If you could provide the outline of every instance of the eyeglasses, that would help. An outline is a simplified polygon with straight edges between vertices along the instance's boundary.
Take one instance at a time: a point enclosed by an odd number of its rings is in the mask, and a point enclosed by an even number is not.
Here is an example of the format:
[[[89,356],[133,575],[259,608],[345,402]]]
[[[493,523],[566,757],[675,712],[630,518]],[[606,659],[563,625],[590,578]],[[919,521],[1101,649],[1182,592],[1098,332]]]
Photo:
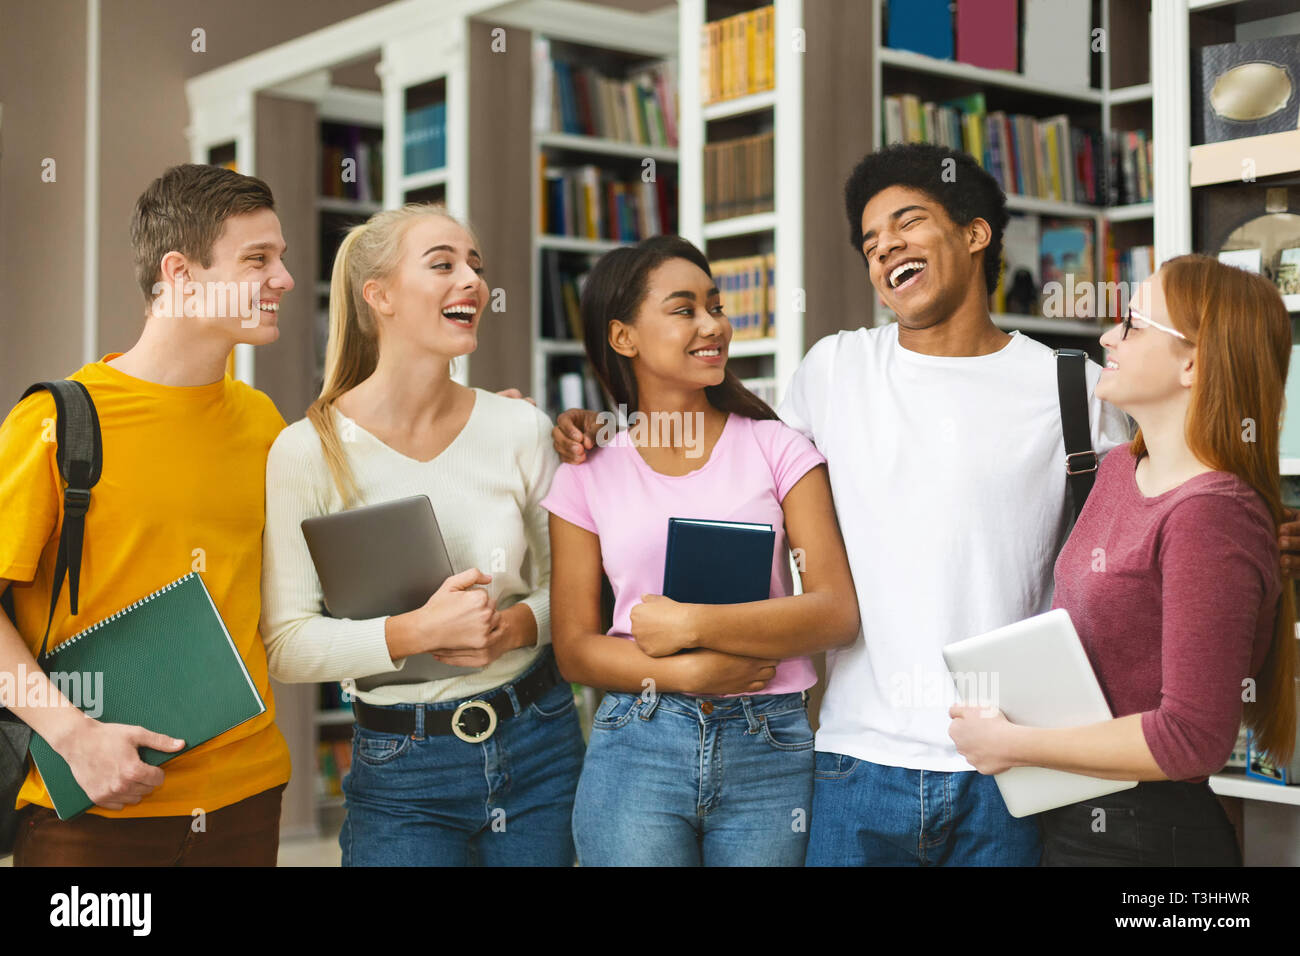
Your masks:
[[[1126,339],[1128,332],[1134,328],[1152,327],[1174,336],[1190,344],[1191,340],[1182,333],[1170,327],[1155,322],[1138,310],[1130,306],[1127,313],[1121,321],[1122,331],[1121,340]],[[1137,319],[1141,324],[1134,325],[1133,319]]]

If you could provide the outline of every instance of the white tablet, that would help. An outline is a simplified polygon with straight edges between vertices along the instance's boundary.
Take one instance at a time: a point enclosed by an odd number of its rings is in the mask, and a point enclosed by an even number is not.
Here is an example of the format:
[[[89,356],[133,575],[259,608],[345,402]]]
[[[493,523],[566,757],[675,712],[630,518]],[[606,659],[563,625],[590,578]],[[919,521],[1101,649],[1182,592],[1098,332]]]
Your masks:
[[[1113,716],[1066,610],[1058,609],[943,647],[943,655],[956,687],[958,699],[965,704],[999,708],[1012,723],[1043,728],[1080,726],[1108,720]],[[1021,817],[1136,787],[1136,781],[1115,781],[1039,767],[1016,767],[994,776],[1011,816]]]

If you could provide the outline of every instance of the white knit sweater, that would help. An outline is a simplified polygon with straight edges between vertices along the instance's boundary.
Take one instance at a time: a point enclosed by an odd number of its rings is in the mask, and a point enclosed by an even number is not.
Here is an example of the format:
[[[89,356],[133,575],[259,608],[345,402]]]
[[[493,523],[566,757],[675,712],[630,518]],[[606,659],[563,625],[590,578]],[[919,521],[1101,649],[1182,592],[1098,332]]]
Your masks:
[[[550,639],[549,616],[550,555],[547,512],[537,505],[548,490],[558,462],[551,444],[551,420],[529,403],[474,388],[476,400],[466,425],[443,452],[427,463],[411,459],[388,446],[335,409],[334,414],[363,505],[423,494],[431,500],[454,570],[477,568],[493,577],[487,589],[500,610],[521,601],[529,606],[537,622],[537,645],[511,650],[480,671],[422,683],[382,685],[358,693],[350,682],[358,677],[399,671],[405,662],[392,662],[385,641],[385,618],[362,620],[333,619],[325,615],[320,583],[300,528],[303,519],[342,510],[343,503],[333,483],[314,427],[305,418],[283,429],[270,450],[267,468],[261,627],[272,677],[285,682],[345,681],[345,688],[371,704],[446,701],[470,696],[506,683],[523,673]]]

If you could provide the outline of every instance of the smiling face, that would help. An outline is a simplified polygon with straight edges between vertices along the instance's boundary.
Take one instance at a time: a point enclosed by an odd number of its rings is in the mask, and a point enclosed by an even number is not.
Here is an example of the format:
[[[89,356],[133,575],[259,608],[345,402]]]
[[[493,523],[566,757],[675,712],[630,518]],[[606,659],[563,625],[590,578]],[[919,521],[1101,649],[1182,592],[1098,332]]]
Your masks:
[[[195,260],[183,260],[189,281],[198,283],[202,291],[194,296],[188,288],[186,306],[202,311],[197,320],[219,330],[235,342],[257,345],[273,342],[280,336],[277,324],[280,301],[296,284],[282,260],[286,249],[278,218],[271,209],[262,208],[251,212],[228,217],[211,249],[209,266],[205,268]]]
[[[415,349],[450,358],[471,353],[476,348],[478,321],[489,295],[482,260],[467,231],[455,222],[432,214],[411,222],[403,237],[399,262],[393,273],[383,279],[368,279],[362,291],[375,316],[384,345]]]
[[[980,295],[986,292],[981,256],[974,254],[986,248],[991,234],[987,222],[978,218],[965,227],[953,222],[941,205],[922,191],[903,186],[891,186],[874,195],[862,210],[863,253],[867,261],[871,281],[887,307],[898,316],[899,323],[909,328],[927,328],[950,317],[978,282]]]
[[[647,277],[647,292],[632,324],[614,320],[609,323],[610,343],[619,353],[632,358],[640,392],[644,394],[646,381],[655,380],[667,388],[699,389],[722,384],[732,328],[724,312],[720,294],[713,280],[700,267],[685,259],[672,258],[656,267]]]
[[[1108,352],[1106,365],[1096,389],[1096,395],[1129,413],[1186,398],[1195,378],[1194,369],[1195,347],[1179,338],[1152,325],[1144,327],[1141,319],[1135,318],[1133,327],[1124,338],[1122,325],[1113,326],[1099,340]],[[1168,314],[1160,272],[1141,282],[1130,308],[1166,328],[1178,328]]]

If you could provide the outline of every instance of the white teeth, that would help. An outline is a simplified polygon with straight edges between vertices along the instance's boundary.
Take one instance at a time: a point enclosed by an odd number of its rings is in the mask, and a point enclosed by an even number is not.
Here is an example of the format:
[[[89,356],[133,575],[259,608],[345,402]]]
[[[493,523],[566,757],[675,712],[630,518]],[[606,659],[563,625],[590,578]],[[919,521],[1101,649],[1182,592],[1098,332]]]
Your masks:
[[[890,273],[889,280],[891,287],[896,287],[898,278],[904,271],[914,268],[924,269],[926,265],[924,261],[918,260],[910,260],[900,264]]]
[[[704,349],[692,351],[690,354],[697,356],[717,356],[721,354],[721,350],[717,348],[713,348],[711,349]]]
[[[259,303],[258,306],[262,311],[278,312],[278,303]]]
[[[1118,369],[1118,365],[1112,361],[1108,361],[1105,367],[1108,369]]]
[[[456,314],[470,316],[474,315],[477,311],[476,307],[468,305],[459,305],[445,308],[442,312],[446,315]]]

